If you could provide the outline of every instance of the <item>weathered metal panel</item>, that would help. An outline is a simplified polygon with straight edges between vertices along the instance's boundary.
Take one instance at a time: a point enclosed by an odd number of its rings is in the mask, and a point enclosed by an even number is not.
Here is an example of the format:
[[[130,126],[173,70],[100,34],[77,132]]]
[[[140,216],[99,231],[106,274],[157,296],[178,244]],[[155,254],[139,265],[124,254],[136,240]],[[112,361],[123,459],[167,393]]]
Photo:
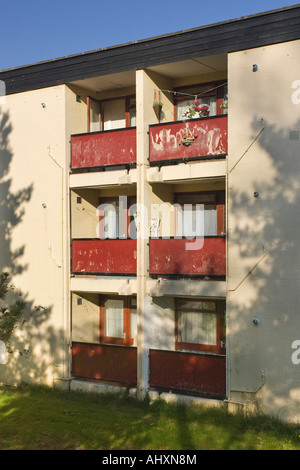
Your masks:
[[[130,239],[118,239],[114,240],[108,239],[103,240],[95,239],[82,240],[72,240],[72,273],[113,274],[136,274],[137,245],[136,240]]]
[[[208,238],[192,240],[182,239],[150,239],[150,274],[155,275],[189,275],[226,276],[226,242],[224,237],[215,237],[213,238]]]
[[[137,381],[137,351],[135,347],[129,347],[72,342],[72,375],[76,377],[105,380],[128,384],[136,385]]]
[[[136,128],[127,128],[110,131],[91,133],[71,136],[71,165],[72,169],[99,167],[107,166],[132,164],[136,162]]]
[[[149,350],[150,368],[150,386],[175,390],[180,390],[190,392],[203,393],[226,396],[226,360],[225,356],[204,355],[175,351]]]
[[[150,140],[150,163],[162,161],[191,159],[209,157],[225,156],[228,150],[227,127],[228,120],[226,115],[221,116],[169,123],[158,125],[150,126],[149,134]],[[191,145],[186,146],[181,142],[186,133],[192,133],[197,136]]]

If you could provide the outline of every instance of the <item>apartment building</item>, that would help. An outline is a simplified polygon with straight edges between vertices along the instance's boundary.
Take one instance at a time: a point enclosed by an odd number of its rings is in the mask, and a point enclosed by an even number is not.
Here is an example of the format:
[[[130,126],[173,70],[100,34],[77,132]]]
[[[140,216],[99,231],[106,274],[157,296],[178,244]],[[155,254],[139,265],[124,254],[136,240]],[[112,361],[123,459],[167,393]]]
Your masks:
[[[2,354],[1,383],[34,382],[85,390],[123,388],[142,398],[149,393],[153,396],[192,397],[265,412],[290,420],[299,420],[300,382],[299,257],[298,240],[300,121],[300,5],[226,22],[0,72],[0,80],[5,83],[6,95],[1,105],[1,188],[2,201],[1,270],[12,272],[15,295],[21,295],[27,303],[26,319],[15,334],[11,353]]]

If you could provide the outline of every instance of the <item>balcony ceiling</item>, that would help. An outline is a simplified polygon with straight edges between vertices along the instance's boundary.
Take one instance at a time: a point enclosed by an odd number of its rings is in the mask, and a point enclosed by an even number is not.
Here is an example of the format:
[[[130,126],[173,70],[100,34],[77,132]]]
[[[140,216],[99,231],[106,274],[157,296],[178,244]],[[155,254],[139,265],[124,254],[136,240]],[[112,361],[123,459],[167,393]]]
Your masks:
[[[181,78],[198,75],[201,75],[214,72],[227,72],[227,54],[220,54],[212,56],[196,58],[183,61],[166,64],[151,67],[148,69],[172,79],[176,79]]]
[[[95,77],[77,81],[71,82],[71,84],[79,86],[95,92],[100,92],[110,90],[125,88],[130,87],[135,85],[135,71],[129,71],[125,72],[103,76]]]
[[[217,54],[219,55],[195,58],[177,62],[148,67],[148,70],[155,72],[168,78],[174,80],[188,77],[205,75],[209,73],[227,71],[227,54]],[[72,84],[80,86],[95,92],[100,92],[109,90],[125,88],[135,86],[135,70],[102,76],[85,79],[72,82]]]

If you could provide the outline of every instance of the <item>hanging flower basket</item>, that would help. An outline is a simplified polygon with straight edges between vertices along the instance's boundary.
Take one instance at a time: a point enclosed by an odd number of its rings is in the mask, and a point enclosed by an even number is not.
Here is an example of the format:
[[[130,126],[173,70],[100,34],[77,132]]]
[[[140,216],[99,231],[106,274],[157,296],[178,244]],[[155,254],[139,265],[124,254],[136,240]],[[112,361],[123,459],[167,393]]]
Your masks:
[[[209,117],[210,111],[208,106],[206,105],[200,106],[200,102],[199,101],[195,101],[193,105],[190,107],[184,110],[183,114],[183,118],[186,119],[192,119],[205,117]]]
[[[161,92],[158,90],[154,90],[153,109],[156,115],[159,122],[160,122],[162,113],[162,107],[163,105],[161,101]]]
[[[160,102],[156,102],[153,104],[153,108],[156,115],[159,121],[160,121],[161,117],[162,108],[163,104]]]
[[[181,143],[185,146],[187,147],[191,145],[198,136],[196,135],[198,134],[191,133],[187,133],[185,134],[184,134],[181,140]]]

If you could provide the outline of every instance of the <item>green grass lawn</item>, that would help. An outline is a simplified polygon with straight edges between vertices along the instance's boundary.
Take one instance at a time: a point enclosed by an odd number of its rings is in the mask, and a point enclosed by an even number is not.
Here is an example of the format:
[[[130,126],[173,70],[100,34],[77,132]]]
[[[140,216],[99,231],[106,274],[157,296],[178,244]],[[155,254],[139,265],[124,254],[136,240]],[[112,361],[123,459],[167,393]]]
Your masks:
[[[226,409],[206,408],[168,404],[162,401],[156,401],[151,404],[146,401],[140,402],[134,399],[114,396],[87,394],[54,390],[44,387],[33,387],[24,385],[18,388],[0,387],[0,450],[104,450],[108,451],[123,450],[157,450],[164,451],[179,450],[300,450],[299,428],[294,425],[283,424],[278,420],[263,416],[247,417],[237,414],[228,414]]]

